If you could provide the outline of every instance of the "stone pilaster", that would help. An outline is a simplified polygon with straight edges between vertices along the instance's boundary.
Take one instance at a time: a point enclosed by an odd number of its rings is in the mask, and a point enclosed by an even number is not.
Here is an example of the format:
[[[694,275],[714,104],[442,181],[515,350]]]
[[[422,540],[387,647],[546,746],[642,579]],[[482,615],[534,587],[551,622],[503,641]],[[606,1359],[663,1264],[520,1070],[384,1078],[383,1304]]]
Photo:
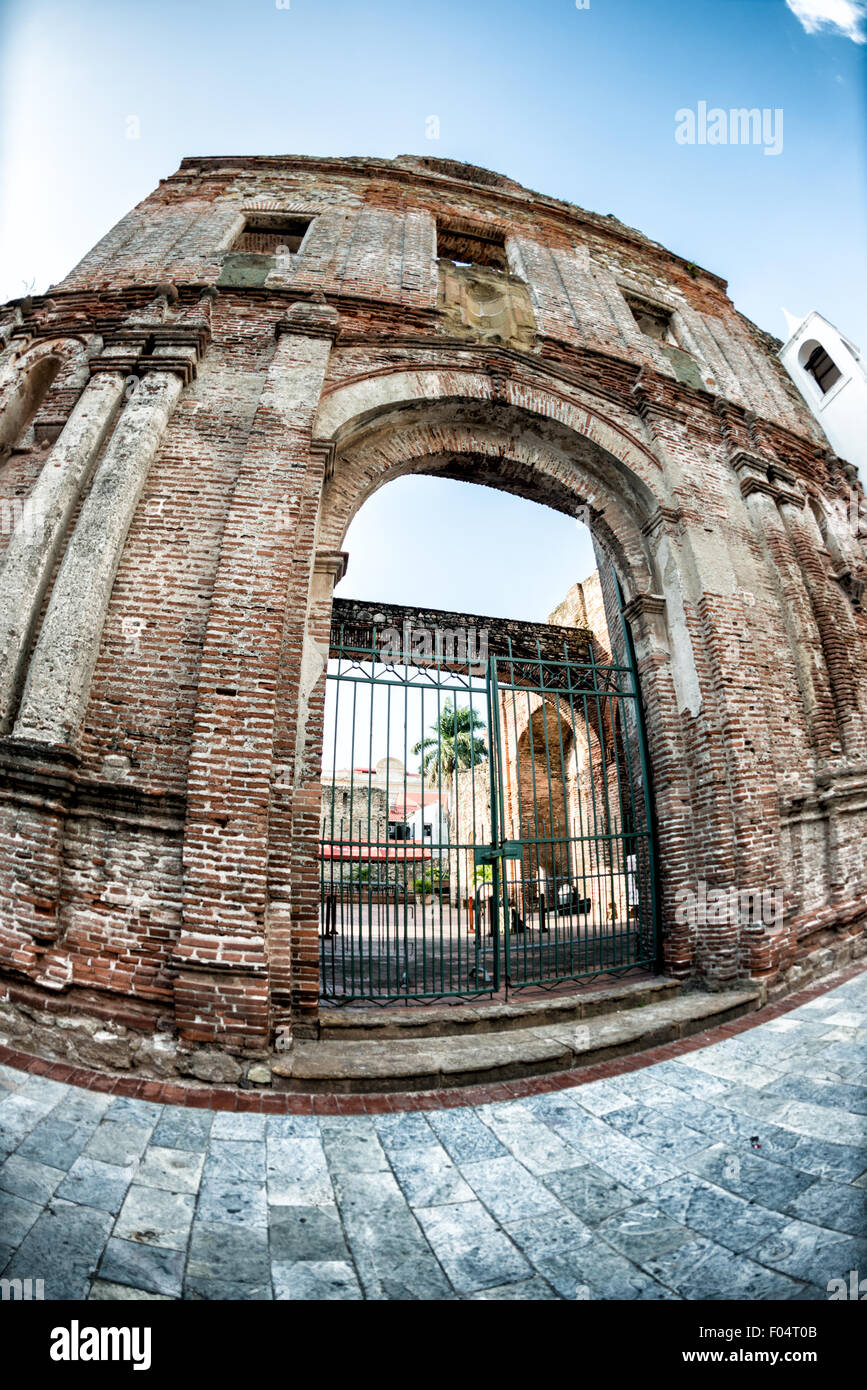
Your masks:
[[[85,710],[111,592],[127,533],[167,425],[182,392],[184,379],[172,362],[169,370],[154,369],[145,375],[127,403],[96,473],[58,574],[30,664],[14,731],[15,738],[59,745],[73,745]],[[194,348],[182,349],[184,364],[192,370]]]
[[[111,365],[111,357],[106,357],[104,369],[91,378],[50,453],[20,515],[0,567],[0,732],[8,732],[14,712],[14,702],[23,680],[23,669],[43,600],[71,517],[90,476],[96,459],[110,431],[123,393],[123,366]]]
[[[798,559],[812,607],[831,690],[838,735],[831,752],[838,755],[843,752],[850,756],[864,756],[864,718],[860,708],[859,688],[864,680],[863,662],[859,658],[859,638],[848,600],[826,569],[822,557],[824,547],[817,523],[802,497],[788,490],[779,498],[779,509],[795,554]]]

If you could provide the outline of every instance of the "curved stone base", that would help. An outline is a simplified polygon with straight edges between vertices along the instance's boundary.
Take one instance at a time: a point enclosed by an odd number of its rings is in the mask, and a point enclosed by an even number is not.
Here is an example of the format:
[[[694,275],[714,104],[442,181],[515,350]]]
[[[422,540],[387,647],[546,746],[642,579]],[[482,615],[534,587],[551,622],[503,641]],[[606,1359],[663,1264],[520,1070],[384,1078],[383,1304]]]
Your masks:
[[[98,1070],[132,1085],[180,1082],[203,1086],[310,1093],[413,1092],[480,1085],[582,1069],[677,1041],[770,1005],[786,1007],[811,984],[824,985],[830,975],[867,958],[867,934],[826,941],[791,967],[782,983],[745,982],[736,990],[683,992],[679,983],[664,977],[583,990],[569,996],[498,1006],[454,1012],[450,1027],[442,1009],[432,1010],[434,1035],[418,1035],[420,1011],[397,1011],[380,1025],[379,1042],[369,1040],[377,1022],[342,1014],[326,1016],[322,1041],[296,1041],[276,1051],[240,1055],[212,1046],[190,1047],[169,1030],[146,1031],[76,1011],[68,999],[51,995],[42,1002],[31,988],[10,986],[0,1004],[0,1044],[45,1062]]]

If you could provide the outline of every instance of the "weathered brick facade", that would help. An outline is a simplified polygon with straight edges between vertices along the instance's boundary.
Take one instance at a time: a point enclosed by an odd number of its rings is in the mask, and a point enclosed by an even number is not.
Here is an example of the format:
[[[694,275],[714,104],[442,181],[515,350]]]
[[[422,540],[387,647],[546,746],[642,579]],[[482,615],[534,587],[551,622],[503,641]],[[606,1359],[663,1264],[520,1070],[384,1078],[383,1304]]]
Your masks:
[[[659,826],[667,970],[718,988],[750,975],[793,984],[806,953],[833,945],[836,959],[860,949],[867,911],[867,613],[859,606],[866,552],[850,525],[861,495],[853,468],[836,458],[774,355],[776,344],[735,311],[720,280],[618,222],[530,192],[500,176],[442,159],[189,158],[47,295],[0,309],[0,969],[11,1008],[85,1016],[133,1030],[113,1054],[117,1063],[214,1073],[200,1049],[217,1044],[230,1077],[289,1023],[299,1036],[315,1034],[318,1003],[318,824],[325,654],[344,531],[361,504],[379,484],[413,470],[490,484],[591,520],[610,607],[615,569],[626,599],[643,684]],[[680,924],[673,909],[678,889],[697,884],[785,889],[784,927]],[[454,261],[437,263],[437,225]]]

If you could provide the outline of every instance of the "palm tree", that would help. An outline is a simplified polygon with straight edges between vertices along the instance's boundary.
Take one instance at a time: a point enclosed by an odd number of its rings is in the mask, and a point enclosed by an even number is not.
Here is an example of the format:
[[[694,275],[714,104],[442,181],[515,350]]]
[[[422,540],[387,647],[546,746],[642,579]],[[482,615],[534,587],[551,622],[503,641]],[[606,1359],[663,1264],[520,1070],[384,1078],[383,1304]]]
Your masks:
[[[437,720],[431,727],[430,735],[416,743],[413,749],[414,755],[422,754],[422,770],[430,785],[435,785],[442,776],[452,775],[460,770],[468,769],[487,759],[488,752],[484,739],[475,736],[477,730],[484,727],[484,722],[476,711],[470,707],[455,708],[451,701],[446,701]]]

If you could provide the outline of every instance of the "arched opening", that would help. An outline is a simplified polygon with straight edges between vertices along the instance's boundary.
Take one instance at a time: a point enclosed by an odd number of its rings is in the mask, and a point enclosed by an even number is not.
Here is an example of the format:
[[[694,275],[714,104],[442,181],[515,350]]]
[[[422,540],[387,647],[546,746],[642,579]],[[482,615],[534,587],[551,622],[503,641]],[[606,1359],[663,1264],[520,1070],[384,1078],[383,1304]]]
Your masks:
[[[798,362],[813,379],[823,395],[827,394],[842,376],[841,370],[825,348],[816,339],[809,339],[801,348],[798,355]]]
[[[61,366],[61,356],[47,353],[36,358],[34,363],[21,371],[14,389],[0,414],[0,460],[8,456],[16,446],[20,445]]]
[[[381,425],[344,450],[323,503],[319,542],[349,553],[349,571],[333,595],[324,703],[320,839],[320,964],[322,996],[331,1004],[462,998],[654,968],[657,948],[655,847],[638,680],[620,608],[617,554],[623,580],[634,586],[636,567],[602,512],[577,500],[573,469],[538,469],[539,449],[512,427],[507,447],[487,412],[488,440],[470,410],[450,407],[449,443],[471,425],[474,448],[412,455],[413,420],[403,411],[398,442],[405,459],[383,470],[387,449]],[[543,555],[573,554],[543,602],[535,579]],[[504,501],[522,515],[523,545],[506,545],[498,532]],[[459,526],[459,558],[436,540],[449,506]],[[499,559],[497,601],[486,581],[493,552]],[[420,432],[443,430],[428,410]],[[403,490],[402,506],[388,506],[389,493]],[[541,608],[524,606],[528,584]],[[448,503],[435,502],[431,489],[446,489]]]
[[[623,719],[639,806],[648,806],[652,767],[660,846],[659,868],[646,860],[654,888],[641,896],[641,946],[646,959],[655,961],[660,915],[665,912],[664,960],[683,975],[695,967],[698,935],[676,915],[678,890],[696,877],[696,794],[688,722],[701,707],[693,630],[686,625],[680,594],[681,543],[673,529],[676,501],[667,491],[662,466],[640,429],[602,412],[593,392],[572,387],[568,398],[512,372],[511,362],[492,358],[488,366],[395,367],[346,379],[323,394],[313,426],[310,468],[318,504],[310,513],[309,544],[298,550],[288,582],[292,601],[286,613],[283,641],[284,665],[275,695],[278,760],[269,805],[269,837],[275,848],[269,869],[267,924],[270,991],[277,1019],[307,1030],[319,1012],[326,972],[322,941],[340,959],[349,943],[323,932],[322,783],[328,661],[339,627],[334,589],[345,567],[342,553],[352,518],[383,485],[415,473],[473,483],[544,505],[574,526],[580,515],[608,563],[613,594],[620,587],[626,624],[614,624],[635,650],[604,687],[588,694],[587,713],[611,703],[625,711],[637,707],[638,693],[629,676],[638,670],[648,732],[649,758],[639,746],[637,716]],[[649,806],[624,833],[651,835]],[[501,854],[495,869],[502,884],[503,834],[499,822],[492,838]],[[369,643],[374,617],[382,605],[374,603],[363,634]]]

